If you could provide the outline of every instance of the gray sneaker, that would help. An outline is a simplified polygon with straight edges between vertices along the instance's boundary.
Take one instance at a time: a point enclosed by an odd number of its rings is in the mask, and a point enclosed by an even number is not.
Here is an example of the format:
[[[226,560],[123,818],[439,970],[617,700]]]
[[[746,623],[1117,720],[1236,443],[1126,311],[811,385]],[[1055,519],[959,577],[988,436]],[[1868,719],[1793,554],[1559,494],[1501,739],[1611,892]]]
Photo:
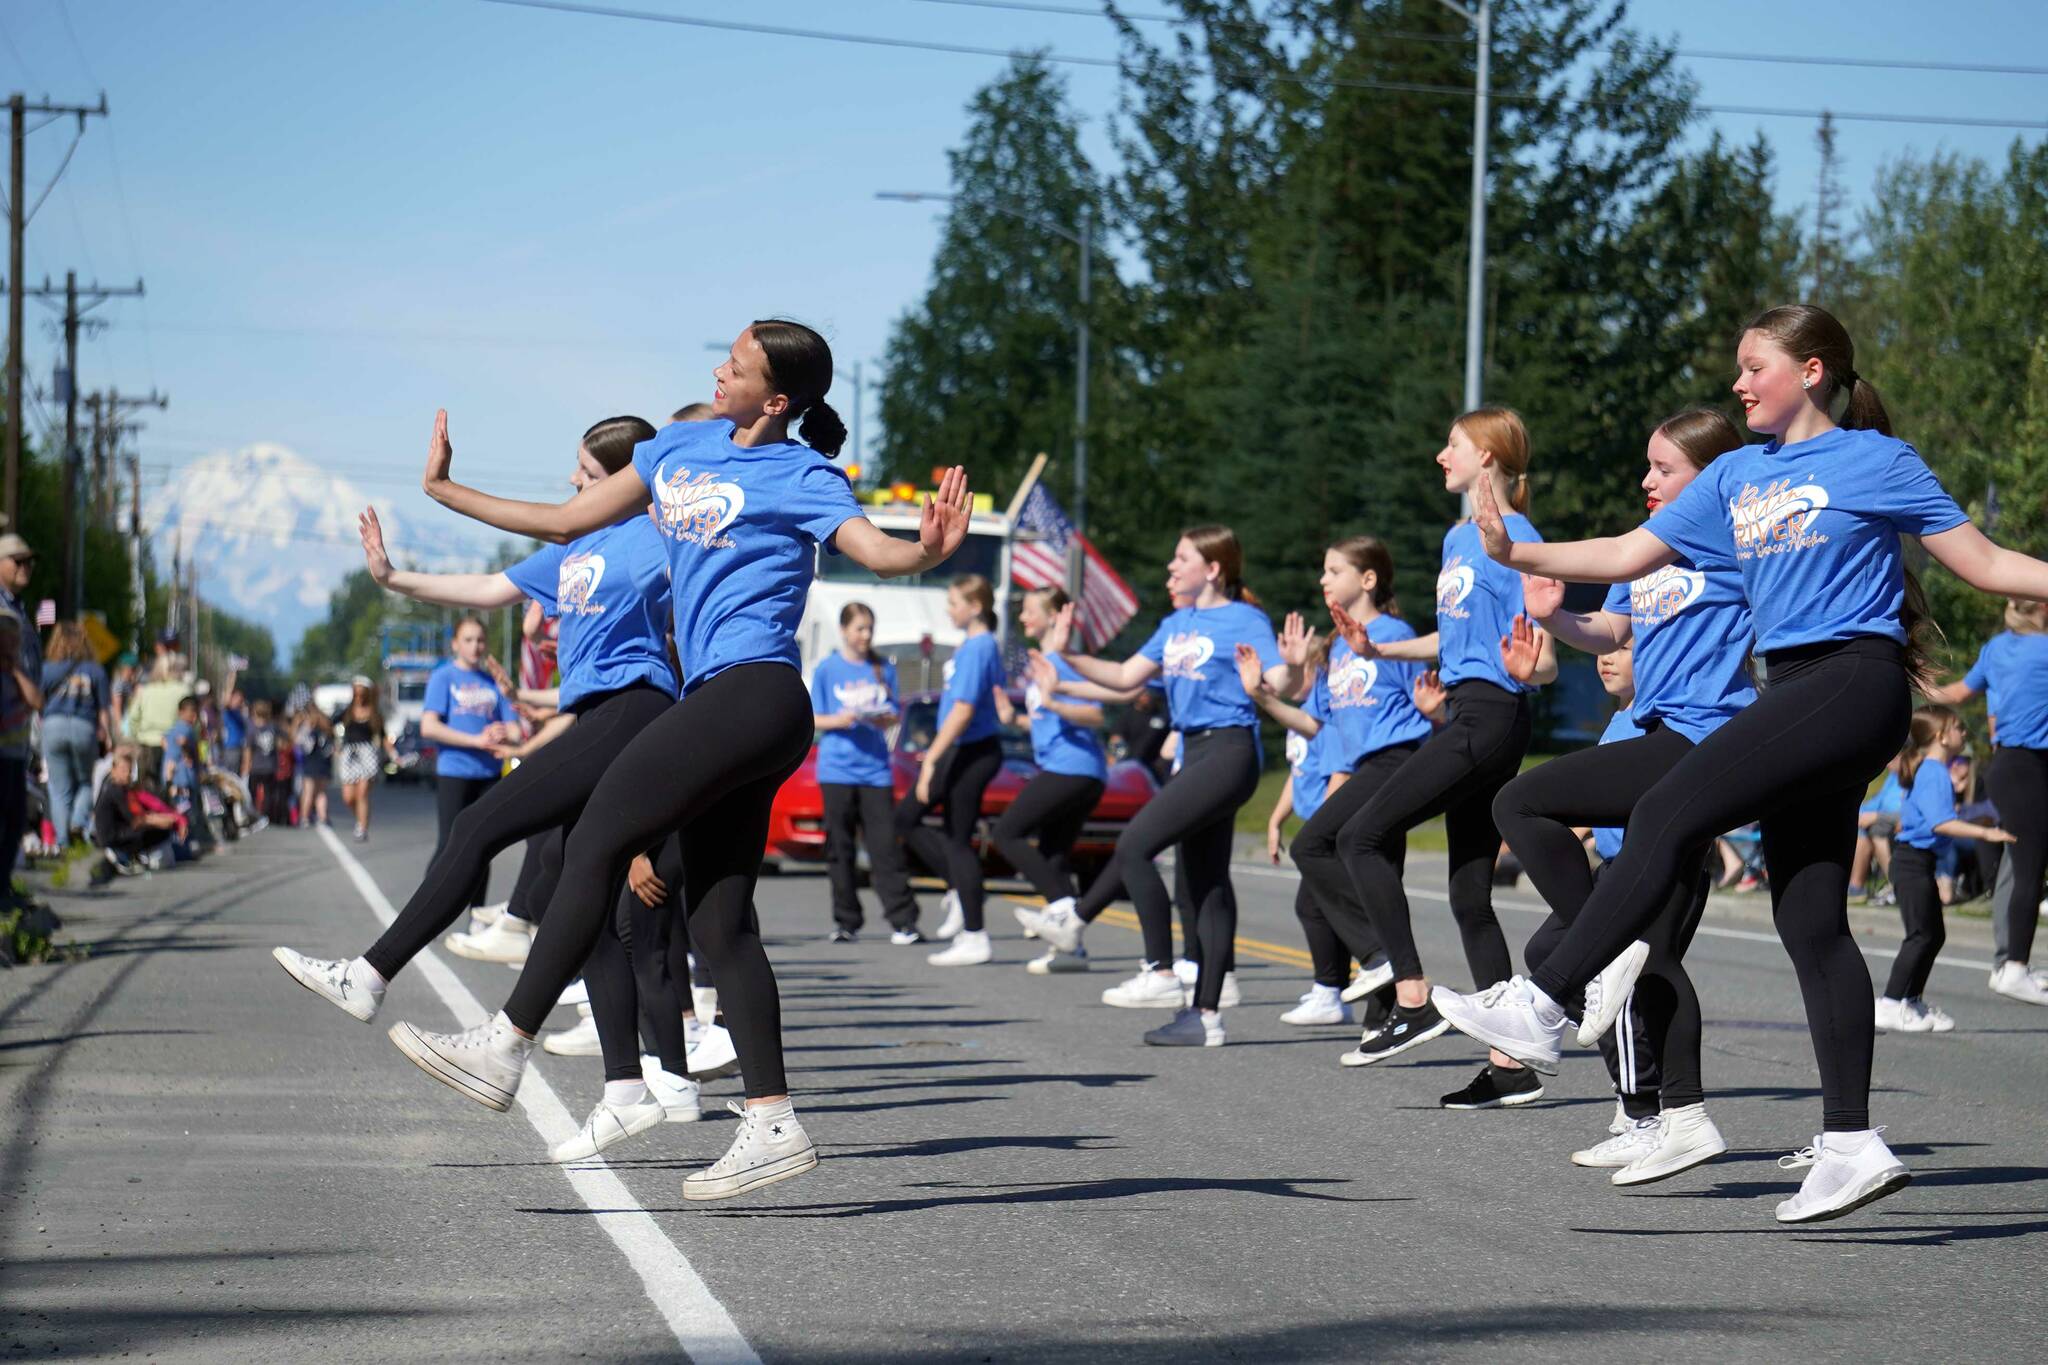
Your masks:
[[[1205,1014],[1197,1008],[1187,1007],[1179,1010],[1171,1022],[1146,1033],[1143,1039],[1148,1045],[1182,1047],[1217,1047],[1225,1044],[1226,1036],[1220,1012]]]
[[[740,1128],[725,1154],[708,1168],[688,1174],[683,1183],[683,1198],[691,1201],[710,1200],[734,1196],[808,1172],[818,1165],[817,1151],[797,1119],[790,1101],[785,1099],[769,1105],[747,1106],[735,1101],[727,1106],[739,1116]]]
[[[397,1023],[389,1031],[390,1040],[412,1061],[433,1078],[490,1109],[503,1113],[511,1107],[534,1042],[518,1034],[502,1011],[487,1022],[458,1034],[430,1033],[406,1022]]]

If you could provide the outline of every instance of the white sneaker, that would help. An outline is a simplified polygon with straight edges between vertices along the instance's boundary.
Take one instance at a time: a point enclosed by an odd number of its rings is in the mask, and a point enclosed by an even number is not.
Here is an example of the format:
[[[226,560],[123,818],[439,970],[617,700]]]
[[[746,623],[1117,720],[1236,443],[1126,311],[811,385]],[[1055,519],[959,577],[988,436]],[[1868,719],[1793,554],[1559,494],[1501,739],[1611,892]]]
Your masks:
[[[486,1022],[457,1034],[432,1033],[405,1022],[393,1025],[388,1034],[392,1042],[427,1074],[486,1107],[503,1113],[511,1107],[534,1041],[520,1036],[502,1011]]]
[[[948,967],[987,964],[992,958],[992,947],[987,931],[962,931],[954,936],[951,946],[939,952],[928,955],[927,961],[933,965]]]
[[[1922,997],[1916,997],[1905,1002],[1905,1009],[1926,1025],[1926,1031],[1940,1033],[1954,1031],[1956,1021],[1939,1007],[1931,1004]]]
[[[689,1050],[686,1061],[690,1078],[699,1081],[718,1078],[731,1074],[739,1069],[736,1051],[729,1031],[721,1026],[712,1025],[706,1027],[702,1038],[697,1045]]]
[[[1693,1104],[1666,1111],[1659,1116],[1661,1123],[1657,1140],[1652,1149],[1613,1174],[1610,1182],[1618,1186],[1631,1186],[1665,1179],[1724,1154],[1727,1150],[1727,1143],[1701,1104]]]
[[[912,946],[924,942],[925,938],[920,931],[914,928],[893,930],[890,936],[890,941],[893,946]]]
[[[488,927],[504,915],[509,910],[509,901],[474,907],[470,911],[471,917],[472,932]]]
[[[1302,995],[1297,1006],[1281,1015],[1280,1021],[1289,1025],[1304,1026],[1350,1024],[1353,1020],[1350,1007],[1341,1000],[1338,988],[1315,984]]]
[[[735,1101],[727,1106],[741,1118],[739,1130],[725,1154],[708,1168],[689,1174],[683,1182],[683,1195],[686,1200],[709,1200],[733,1196],[804,1173],[818,1165],[817,1152],[795,1115],[790,1100],[784,1099],[771,1105],[747,1106]]]
[[[1582,1167],[1606,1169],[1623,1169],[1657,1148],[1662,1132],[1662,1123],[1659,1116],[1652,1115],[1632,1122],[1624,1131],[1593,1146],[1571,1153],[1571,1163]]]
[[[1184,990],[1177,977],[1156,971],[1146,964],[1136,975],[1102,992],[1101,999],[1104,1004],[1122,1008],[1147,1008],[1164,1007],[1178,1009],[1184,1005]]]
[[[1882,1127],[1860,1134],[1819,1134],[1812,1146],[1779,1161],[1780,1168],[1810,1167],[1798,1193],[1778,1204],[1775,1217],[1781,1223],[1804,1223],[1836,1218],[1895,1192],[1911,1182],[1910,1172],[1892,1153],[1881,1137]]]
[[[517,966],[524,964],[533,942],[533,927],[507,914],[479,933],[453,933],[444,940],[445,947],[452,953],[469,959]]]
[[[1619,1135],[1627,1131],[1633,1122],[1628,1115],[1623,1101],[1617,1096],[1614,1112],[1607,1130],[1610,1135]]]
[[[588,987],[579,975],[564,991],[558,1002],[559,1005],[586,1008],[589,1004]]]
[[[356,968],[356,960],[325,960],[308,957],[281,945],[273,950],[273,958],[300,984],[363,1023],[371,1022],[378,1009],[386,987],[375,980],[374,973]]]
[[[1233,970],[1225,974],[1219,997],[1218,1007],[1224,1009],[1237,1007],[1243,1002],[1236,974]]]
[[[1887,997],[1876,1000],[1872,1019],[1877,1030],[1904,1033],[1924,1033],[1934,1031],[1932,1021],[1912,1008],[1911,1002],[1897,1000]]]
[[[691,991],[693,1011],[697,1018],[708,1026],[714,1023],[717,1017],[718,1003],[718,994],[715,987],[698,987],[692,986]]]
[[[1554,1022],[1547,1020],[1538,1003],[1540,991],[1524,977],[1516,976],[1474,995],[1462,995],[1443,986],[1433,987],[1431,1001],[1440,1015],[1457,1029],[1543,1074],[1556,1074],[1567,1020],[1553,1001],[1548,1010],[1556,1015]]]
[[[1034,931],[1036,936],[1062,952],[1075,953],[1080,950],[1086,924],[1075,911],[1071,900],[1063,898],[1040,910],[1020,906],[1015,908],[1016,919],[1027,929]]]
[[[1342,1000],[1348,1003],[1357,1001],[1383,988],[1394,980],[1394,969],[1389,959],[1382,955],[1369,964],[1362,965],[1357,973],[1341,993]]]
[[[602,1049],[594,1019],[585,1017],[570,1029],[549,1033],[542,1042],[543,1049],[552,1055],[569,1056],[601,1056]]]
[[[701,1087],[698,1081],[666,1071],[655,1057],[643,1055],[641,1061],[643,1079],[654,1099],[662,1105],[666,1122],[677,1123],[697,1122],[701,1116]]]
[[[1071,954],[1061,952],[1056,948],[1049,948],[1044,955],[1025,964],[1027,972],[1040,975],[1053,974],[1083,973],[1091,970],[1091,964],[1084,947]]]
[[[1593,1046],[1612,1026],[1627,1003],[1646,961],[1649,950],[1647,943],[1639,940],[1630,944],[1587,985],[1585,992],[1585,1006],[1577,1033],[1580,1046]]]
[[[579,1132],[550,1149],[550,1159],[558,1164],[588,1159],[618,1142],[663,1123],[665,1113],[663,1105],[651,1096],[644,1104],[614,1106],[601,1101],[593,1108]]]
[[[2040,974],[2030,971],[2026,964],[2008,961],[1999,964],[1990,976],[1989,987],[1993,992],[2021,1002],[2036,1005],[2048,1005],[2048,983],[2040,979]]]
[[[1176,960],[1173,964],[1173,973],[1185,988],[1193,989],[1199,980],[1199,964],[1183,957]]]
[[[964,930],[964,914],[959,897],[955,891],[949,889],[942,896],[942,919],[933,937],[942,940],[951,940]]]

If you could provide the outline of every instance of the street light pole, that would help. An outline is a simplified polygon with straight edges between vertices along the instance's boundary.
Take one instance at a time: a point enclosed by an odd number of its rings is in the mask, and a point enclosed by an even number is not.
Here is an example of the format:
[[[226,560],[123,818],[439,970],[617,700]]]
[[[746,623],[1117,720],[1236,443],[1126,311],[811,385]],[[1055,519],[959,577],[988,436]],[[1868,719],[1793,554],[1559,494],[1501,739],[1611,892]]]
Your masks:
[[[982,201],[984,207],[1023,220],[1075,244],[1080,250],[1077,326],[1076,423],[1073,442],[1074,488],[1072,523],[1077,531],[1085,531],[1087,506],[1087,452],[1086,433],[1089,413],[1088,384],[1089,380],[1091,277],[1094,232],[1092,206],[1085,203],[1080,207],[1078,230],[1070,230],[1035,213],[999,202]],[[877,199],[898,202],[954,202],[955,196],[948,193],[922,192],[877,192]]]
[[[1486,189],[1487,148],[1490,119],[1491,0],[1476,0],[1476,8],[1468,8],[1454,0],[1438,0],[1474,27],[1477,49],[1468,267],[1467,329],[1464,386],[1464,408],[1468,411],[1478,408],[1483,400],[1487,200]],[[1469,492],[1461,498],[1465,516],[1471,513]]]

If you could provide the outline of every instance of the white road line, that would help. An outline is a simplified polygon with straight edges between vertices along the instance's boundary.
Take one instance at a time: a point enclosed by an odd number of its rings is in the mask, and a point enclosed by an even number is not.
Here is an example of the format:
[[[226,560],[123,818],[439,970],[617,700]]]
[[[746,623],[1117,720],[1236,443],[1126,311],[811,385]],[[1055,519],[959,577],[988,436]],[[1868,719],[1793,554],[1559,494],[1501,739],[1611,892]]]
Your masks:
[[[1698,935],[1777,945],[1781,942],[1776,934],[1723,928],[1703,924],[1695,931]],[[1232,872],[1290,880],[1299,880],[1299,871],[1233,861]],[[1945,952],[1936,959],[1935,966],[1988,973],[1994,969],[1989,961],[1954,956]],[[1549,915],[1548,907],[1495,895],[1494,906],[1537,915]],[[1898,956],[1897,950],[1859,943],[1860,950],[1867,956],[1890,960]],[[1448,904],[1448,897],[1443,893],[1409,886],[1408,895]]]
[[[571,1185],[641,1278],[647,1294],[688,1356],[699,1365],[760,1365],[760,1359],[729,1314],[690,1263],[617,1176],[605,1166],[581,1164],[562,1167]],[[529,1069],[518,1092],[517,1104],[545,1144],[551,1146],[573,1135],[581,1127],[536,1070]],[[490,1015],[454,973],[430,951],[413,963],[465,1029],[482,1022]],[[381,925],[388,926],[398,914],[369,874],[327,826],[317,830]]]

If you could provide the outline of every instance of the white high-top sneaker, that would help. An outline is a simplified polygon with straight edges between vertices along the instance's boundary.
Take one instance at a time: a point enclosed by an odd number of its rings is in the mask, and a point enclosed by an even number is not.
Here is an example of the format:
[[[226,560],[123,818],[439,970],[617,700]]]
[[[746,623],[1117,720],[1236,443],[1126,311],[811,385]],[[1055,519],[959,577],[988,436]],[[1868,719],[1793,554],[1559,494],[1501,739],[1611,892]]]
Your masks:
[[[486,1107],[503,1113],[511,1107],[534,1042],[519,1034],[502,1010],[487,1022],[455,1034],[432,1033],[405,1022],[393,1025],[388,1035],[396,1046],[427,1074]]]
[[[378,1009],[386,987],[366,964],[359,966],[357,960],[328,960],[309,957],[281,945],[273,950],[273,958],[300,984],[363,1023],[371,1022]]]
[[[543,1039],[542,1048],[552,1055],[571,1056],[602,1056],[602,1047],[593,1017],[583,1017],[570,1029],[551,1032]]]
[[[1653,1147],[1613,1174],[1610,1181],[1617,1186],[1630,1186],[1665,1179],[1727,1152],[1727,1143],[1701,1104],[1691,1104],[1668,1110],[1660,1115],[1661,1125]]]
[[[1593,1046],[1611,1027],[1624,1009],[1646,962],[1649,950],[1647,943],[1639,940],[1630,944],[1587,985],[1585,991],[1585,1006],[1577,1034],[1580,1046]]]
[[[729,1031],[725,1027],[713,1025],[706,1028],[696,1046],[690,1049],[686,1061],[690,1078],[700,1081],[719,1078],[731,1074],[739,1069],[736,1049]]]
[[[613,1105],[601,1100],[592,1110],[578,1133],[550,1149],[550,1159],[558,1164],[588,1159],[618,1142],[658,1125],[665,1119],[664,1106],[650,1094],[646,1102],[635,1105]]]
[[[739,1115],[739,1130],[725,1154],[709,1168],[691,1173],[684,1180],[683,1197],[692,1201],[726,1198],[805,1173],[818,1165],[817,1152],[794,1113],[791,1101],[784,1099],[768,1105],[749,1106],[733,1101],[727,1107]]]
[[[2039,974],[2030,971],[2027,964],[2008,961],[1999,964],[1990,976],[1989,987],[1993,992],[2021,1002],[2036,1005],[2048,1005],[2048,984],[2042,981]]]
[[[452,933],[443,942],[448,951],[468,959],[519,966],[525,962],[533,941],[535,927],[506,913],[480,933]]]
[[[641,1059],[643,1078],[655,1100],[663,1106],[665,1122],[676,1123],[697,1122],[701,1117],[701,1087],[698,1081],[666,1071],[655,1057],[643,1055]]]
[[[1014,913],[1021,925],[1035,936],[1063,952],[1076,954],[1080,951],[1086,923],[1079,917],[1070,898],[1062,898],[1049,904],[1042,910],[1023,906],[1015,907]]]
[[[1656,1148],[1661,1135],[1662,1125],[1660,1116],[1652,1115],[1631,1122],[1622,1132],[1588,1148],[1572,1152],[1571,1163],[1582,1167],[1621,1170]]]
[[[942,912],[941,921],[933,936],[941,940],[951,940],[964,929],[964,912],[957,892],[949,889],[943,894],[941,902]]]
[[[945,967],[987,964],[992,958],[992,945],[987,931],[962,931],[954,936],[951,945],[942,951],[928,955],[927,959],[930,964]]]
[[[1298,1005],[1279,1016],[1282,1023],[1299,1026],[1349,1024],[1353,1022],[1352,1011],[1341,999],[1339,988],[1313,983],[1309,991],[1302,995]]]

